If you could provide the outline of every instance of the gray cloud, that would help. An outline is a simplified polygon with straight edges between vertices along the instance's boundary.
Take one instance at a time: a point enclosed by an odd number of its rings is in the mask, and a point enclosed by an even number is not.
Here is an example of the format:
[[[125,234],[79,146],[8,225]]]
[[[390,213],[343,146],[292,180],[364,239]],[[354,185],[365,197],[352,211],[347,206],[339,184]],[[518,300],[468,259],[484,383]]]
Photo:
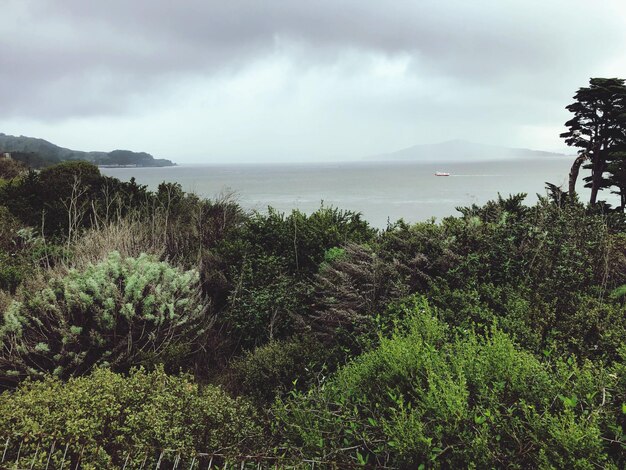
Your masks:
[[[585,0],[533,1],[405,1],[387,2],[346,0],[342,1],[288,2],[280,0],[212,2],[197,0],[174,2],[166,0],[87,2],[83,0],[8,0],[4,6],[5,27],[0,32],[0,84],[1,122],[39,121],[53,125],[65,120],[119,116],[127,127],[129,118],[179,103],[172,96],[185,95],[185,83],[196,83],[197,90],[188,92],[202,94],[205,88],[230,89],[229,83],[246,77],[248,89],[254,86],[255,67],[263,69],[263,64],[287,63],[282,90],[272,89],[271,104],[261,90],[251,104],[270,124],[287,110],[299,112],[303,128],[315,125],[329,109],[297,106],[311,98],[328,105],[344,126],[351,126],[349,116],[364,112],[375,114],[370,118],[356,117],[354,130],[345,129],[346,139],[359,133],[355,130],[376,125],[376,115],[392,120],[412,119],[415,128],[429,128],[425,135],[442,134],[431,130],[446,126],[460,129],[472,113],[477,117],[469,128],[504,122],[515,135],[514,126],[554,126],[573,92],[592,75],[609,72],[625,74],[620,57],[626,42],[624,9],[617,0],[599,4]],[[238,100],[218,98],[219,109],[234,126],[247,120]],[[376,76],[376,59],[391,67],[397,62],[405,65],[398,77]],[[199,105],[188,115],[213,120],[210,107]],[[419,131],[398,131],[407,140],[421,137]],[[293,130],[294,142],[306,133]],[[334,142],[329,143],[322,151],[329,153]],[[257,135],[247,127],[252,141]]]

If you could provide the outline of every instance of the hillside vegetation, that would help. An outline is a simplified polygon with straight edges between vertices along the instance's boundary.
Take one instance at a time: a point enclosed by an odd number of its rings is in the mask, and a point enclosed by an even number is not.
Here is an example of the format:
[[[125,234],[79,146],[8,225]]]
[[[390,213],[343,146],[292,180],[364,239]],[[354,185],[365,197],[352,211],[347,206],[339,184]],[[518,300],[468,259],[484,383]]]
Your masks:
[[[170,160],[162,159],[156,159],[150,154],[143,152],[135,152],[128,150],[116,150],[109,152],[88,152],[72,150],[58,146],[42,139],[23,136],[13,136],[0,133],[0,154],[7,152],[12,154],[12,158],[21,162],[32,168],[40,168],[66,161],[83,160],[99,165],[123,166],[128,165],[154,167],[170,166],[174,165]]]
[[[86,468],[140,468],[145,456],[154,466],[164,448],[229,455],[261,455],[297,463],[309,458],[341,467],[360,465],[406,468],[492,467],[535,468],[622,468],[626,463],[626,344],[626,234],[623,213],[591,207],[553,192],[531,207],[523,205],[524,195],[499,197],[483,206],[459,208],[459,216],[409,225],[400,220],[377,232],[356,213],[322,206],[316,213],[246,213],[231,200],[205,200],[183,192],[177,184],[163,183],[156,192],[102,175],[87,162],[70,162],[4,180],[0,187],[0,382],[6,391],[0,395],[0,433],[16,443],[25,437],[20,458],[30,466],[37,446],[50,448],[53,441],[68,443],[68,454]],[[60,449],[50,457],[58,464],[62,457]],[[139,449],[142,457],[128,457],[131,449]]]

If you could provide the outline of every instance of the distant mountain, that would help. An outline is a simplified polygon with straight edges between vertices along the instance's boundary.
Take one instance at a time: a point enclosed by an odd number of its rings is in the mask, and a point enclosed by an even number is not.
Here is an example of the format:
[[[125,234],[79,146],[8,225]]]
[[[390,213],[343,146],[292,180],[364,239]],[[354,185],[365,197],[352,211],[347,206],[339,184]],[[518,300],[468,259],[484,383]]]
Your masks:
[[[91,162],[97,165],[114,166],[136,165],[142,167],[159,167],[176,165],[168,159],[156,159],[150,154],[143,152],[135,152],[127,150],[116,150],[109,152],[102,152],[94,151],[88,152],[72,150],[58,146],[42,139],[23,136],[13,136],[0,133],[0,153],[9,152],[15,158],[24,162],[33,167],[42,167],[69,160],[83,160]]]
[[[528,158],[557,157],[566,156],[559,153],[527,149],[523,148],[511,148],[492,145],[481,144],[460,140],[453,140],[435,144],[427,144],[415,145],[395,152],[373,156],[366,158],[370,160],[411,161],[453,161],[476,160],[494,160]]]

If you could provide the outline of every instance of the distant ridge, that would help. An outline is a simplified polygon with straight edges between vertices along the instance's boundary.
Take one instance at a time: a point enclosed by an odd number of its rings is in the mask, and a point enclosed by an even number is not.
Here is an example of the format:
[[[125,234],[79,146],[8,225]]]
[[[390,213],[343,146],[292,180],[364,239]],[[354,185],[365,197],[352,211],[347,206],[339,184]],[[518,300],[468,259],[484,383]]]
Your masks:
[[[58,146],[43,139],[23,136],[14,136],[0,133],[0,153],[4,152],[15,153],[17,158],[33,167],[42,167],[70,160],[83,160],[91,162],[97,165],[108,166],[128,166],[155,167],[174,166],[174,163],[166,159],[156,159],[150,154],[143,152],[135,152],[128,150],[116,150],[109,152],[92,151],[88,152],[72,150]]]
[[[434,144],[420,144],[389,153],[372,156],[365,158],[369,160],[410,161],[453,161],[476,160],[492,160],[551,157],[562,157],[566,154],[521,148],[511,148],[493,145],[480,144],[457,139]]]

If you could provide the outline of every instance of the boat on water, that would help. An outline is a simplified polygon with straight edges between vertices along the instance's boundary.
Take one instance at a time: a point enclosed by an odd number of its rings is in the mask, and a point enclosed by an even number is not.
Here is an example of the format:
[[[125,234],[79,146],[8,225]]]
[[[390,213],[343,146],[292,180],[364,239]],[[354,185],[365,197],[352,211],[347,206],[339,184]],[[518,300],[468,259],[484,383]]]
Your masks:
[[[443,172],[437,171],[436,173],[435,171],[435,176],[450,176],[450,173],[448,172]]]

